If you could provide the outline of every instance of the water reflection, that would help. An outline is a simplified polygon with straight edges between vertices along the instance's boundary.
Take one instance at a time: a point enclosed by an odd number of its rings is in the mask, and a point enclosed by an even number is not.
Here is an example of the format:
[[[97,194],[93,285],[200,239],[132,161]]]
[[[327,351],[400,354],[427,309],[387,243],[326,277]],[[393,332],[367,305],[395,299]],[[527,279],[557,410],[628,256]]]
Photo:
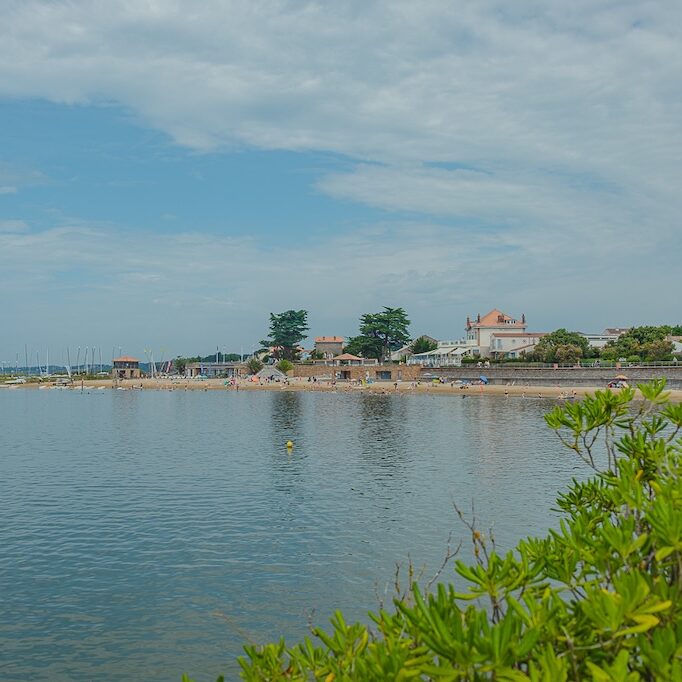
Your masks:
[[[2,679],[173,680],[185,669],[198,679],[215,679],[220,670],[233,680],[238,670],[234,662],[244,640],[298,639],[307,633],[306,612],[315,609],[321,623],[338,607],[351,618],[364,618],[367,606],[375,604],[374,588],[392,577],[395,563],[410,554],[417,564],[439,565],[450,529],[459,530],[451,505],[453,497],[467,507],[473,497],[486,522],[499,521],[497,539],[509,546],[521,535],[546,529],[556,490],[576,474],[573,460],[567,458],[541,421],[547,402],[480,398],[282,392],[101,392],[92,396],[65,391],[0,391],[0,412],[3,416],[3,455],[0,459],[0,594],[0,666]],[[290,454],[284,445],[290,438],[295,446]]]
[[[387,474],[393,473],[397,474],[409,456],[408,440],[406,428],[407,418],[407,409],[405,397],[389,395],[362,394],[359,399],[359,416],[358,433],[361,458],[382,478]]]

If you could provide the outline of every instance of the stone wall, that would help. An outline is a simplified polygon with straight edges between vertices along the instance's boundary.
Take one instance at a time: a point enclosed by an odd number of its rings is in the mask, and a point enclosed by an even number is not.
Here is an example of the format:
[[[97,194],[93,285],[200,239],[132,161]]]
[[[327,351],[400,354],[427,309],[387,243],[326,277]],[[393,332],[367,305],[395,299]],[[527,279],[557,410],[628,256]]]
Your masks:
[[[345,378],[356,380],[368,378],[374,381],[412,381],[420,378],[422,367],[417,365],[394,364],[355,366],[357,365],[342,365],[338,366],[315,364],[316,365],[296,364],[292,372],[292,376],[305,378],[314,376],[319,377],[333,378],[338,373],[349,373]]]
[[[621,369],[607,368],[521,368],[510,364],[485,368],[473,366],[442,368],[423,368],[422,378],[427,379],[434,376],[457,380],[478,380],[481,375],[485,375],[492,384],[502,385],[561,386],[575,386],[604,387],[618,374],[626,375],[631,385],[662,377],[666,378],[668,389],[682,389],[682,366],[656,367],[629,367]]]

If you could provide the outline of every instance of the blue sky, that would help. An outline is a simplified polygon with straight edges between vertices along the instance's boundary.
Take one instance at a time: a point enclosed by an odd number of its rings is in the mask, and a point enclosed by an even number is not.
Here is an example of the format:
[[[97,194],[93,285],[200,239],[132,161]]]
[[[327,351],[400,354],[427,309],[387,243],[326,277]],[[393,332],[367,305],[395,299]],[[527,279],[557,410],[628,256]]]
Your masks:
[[[441,2],[205,2],[190,9],[175,2],[39,2],[5,2],[0,30],[0,302],[3,312],[0,358],[11,362],[26,344],[59,360],[67,346],[117,346],[140,356],[147,347],[170,355],[252,348],[267,330],[268,314],[290,308],[308,308],[312,334],[355,334],[361,313],[402,304],[413,321],[412,331],[451,339],[461,336],[465,316],[498,307],[515,316],[525,312],[534,331],[564,326],[587,331],[639,323],[681,322],[682,306],[679,301],[682,203],[678,182],[682,151],[682,8],[675,2],[506,3],[487,0],[459,7]]]

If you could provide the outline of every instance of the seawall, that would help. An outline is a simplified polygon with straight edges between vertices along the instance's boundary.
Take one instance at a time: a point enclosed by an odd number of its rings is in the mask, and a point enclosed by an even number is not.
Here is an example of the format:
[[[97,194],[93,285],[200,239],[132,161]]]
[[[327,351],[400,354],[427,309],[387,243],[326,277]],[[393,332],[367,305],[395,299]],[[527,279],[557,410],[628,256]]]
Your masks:
[[[668,388],[682,390],[682,366],[646,367],[629,367],[621,369],[607,368],[555,368],[547,367],[537,368],[515,367],[511,365],[494,366],[488,367],[465,366],[442,368],[423,368],[422,377],[444,377],[450,380],[462,380],[477,381],[482,374],[494,385],[506,385],[596,387],[604,387],[619,374],[624,374],[631,385],[647,382],[659,378],[666,378]]]

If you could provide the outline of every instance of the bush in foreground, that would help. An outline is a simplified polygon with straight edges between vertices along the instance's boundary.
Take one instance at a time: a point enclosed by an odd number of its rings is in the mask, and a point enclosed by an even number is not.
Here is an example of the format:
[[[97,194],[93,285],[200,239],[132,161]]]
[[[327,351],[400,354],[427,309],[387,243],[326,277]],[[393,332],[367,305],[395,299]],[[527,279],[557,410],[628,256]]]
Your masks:
[[[309,638],[290,648],[282,641],[264,646],[245,646],[246,657],[239,659],[244,680],[462,680],[635,682],[641,680],[682,681],[682,487],[680,479],[682,459],[682,405],[668,403],[664,381],[639,386],[645,400],[635,402],[632,388],[617,393],[599,392],[581,402],[558,406],[544,418],[566,446],[595,471],[592,479],[574,483],[556,500],[563,513],[559,528],[545,537],[522,540],[514,551],[501,556],[475,525],[470,525],[475,563],[454,562],[459,584],[441,584],[431,593],[414,583],[406,594],[394,600],[394,609],[369,614],[373,625],[347,624],[340,612],[333,617],[331,632],[314,629],[315,642]]]

